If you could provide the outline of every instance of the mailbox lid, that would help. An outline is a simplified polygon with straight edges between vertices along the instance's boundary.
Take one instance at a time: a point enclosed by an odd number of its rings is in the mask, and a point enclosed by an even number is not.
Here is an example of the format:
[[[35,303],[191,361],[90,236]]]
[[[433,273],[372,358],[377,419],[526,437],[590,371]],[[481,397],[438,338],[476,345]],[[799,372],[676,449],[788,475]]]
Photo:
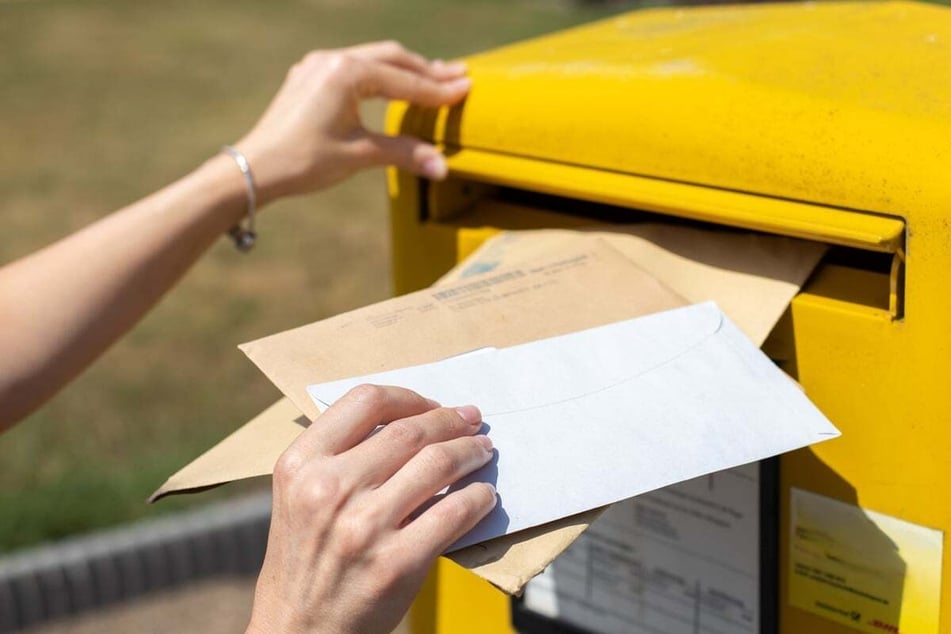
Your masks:
[[[475,88],[463,106],[435,117],[396,113],[390,127],[423,135],[452,147],[472,149],[907,217],[951,203],[951,180],[946,176],[951,159],[951,8],[905,2],[858,2],[643,10],[474,56],[469,61]]]

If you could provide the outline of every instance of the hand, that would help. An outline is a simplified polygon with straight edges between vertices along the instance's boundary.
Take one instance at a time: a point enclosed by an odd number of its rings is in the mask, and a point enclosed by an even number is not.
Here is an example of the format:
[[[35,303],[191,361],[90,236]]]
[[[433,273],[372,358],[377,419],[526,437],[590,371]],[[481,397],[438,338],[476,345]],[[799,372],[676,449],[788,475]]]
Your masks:
[[[445,408],[406,389],[365,385],[355,388],[322,414],[285,452],[275,467],[273,510],[267,552],[258,583],[249,631],[312,632],[388,632],[398,625],[436,557],[477,523],[493,508],[497,499],[492,485],[477,482],[448,494],[417,516],[413,514],[437,492],[487,463],[493,454],[488,438],[477,433],[481,427],[481,415],[476,407]],[[386,424],[377,434],[367,437],[379,424]]]
[[[261,204],[280,196],[301,194],[323,188],[344,178],[361,168],[391,164],[432,179],[444,178],[446,171],[445,160],[434,146],[410,137],[392,137],[367,131],[359,119],[359,103],[364,99],[377,97],[406,100],[424,106],[435,107],[457,103],[465,97],[470,87],[463,63],[431,62],[393,42],[381,42],[336,50],[311,52],[291,68],[283,85],[258,123],[236,146],[247,156],[256,180]]]

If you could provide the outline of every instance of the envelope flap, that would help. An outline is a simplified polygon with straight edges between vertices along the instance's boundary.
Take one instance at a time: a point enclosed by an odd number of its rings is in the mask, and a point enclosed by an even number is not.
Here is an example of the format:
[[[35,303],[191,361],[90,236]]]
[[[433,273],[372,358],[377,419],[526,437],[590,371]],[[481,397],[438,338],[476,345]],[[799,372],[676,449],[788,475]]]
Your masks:
[[[492,382],[466,381],[464,385],[449,386],[452,397],[429,391],[428,395],[443,402],[448,398],[458,399],[463,393],[470,402],[478,403],[485,419],[549,406],[554,403],[576,400],[626,383],[682,356],[716,333],[722,324],[723,315],[714,302],[694,306],[690,311],[676,310],[663,312],[546,339],[544,344],[557,346],[558,356],[539,364],[534,342],[484,352],[479,355],[465,355],[400,370],[401,380],[408,385],[432,385],[436,375],[477,376],[490,354],[499,358],[493,365]],[[387,372],[309,386],[308,393],[324,409],[360,382],[385,383],[391,378]],[[623,335],[626,346],[604,346],[605,338],[619,340]],[[637,356],[631,357],[631,349],[637,350]]]

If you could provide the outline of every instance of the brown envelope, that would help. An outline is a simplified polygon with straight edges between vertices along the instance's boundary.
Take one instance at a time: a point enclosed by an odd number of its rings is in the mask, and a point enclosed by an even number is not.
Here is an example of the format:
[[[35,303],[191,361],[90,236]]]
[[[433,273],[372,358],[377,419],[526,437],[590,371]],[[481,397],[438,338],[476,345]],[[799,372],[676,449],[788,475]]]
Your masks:
[[[652,275],[692,304],[713,300],[752,341],[761,345],[826,250],[825,245],[794,239],[725,230],[712,230],[665,224],[644,223],[638,224],[592,227],[579,230],[549,229],[507,232],[488,241],[461,264],[442,277],[436,284],[450,283],[463,277],[470,271],[485,271],[496,266],[508,266],[572,248],[586,240],[603,239],[639,267]]]
[[[241,348],[294,403],[283,399],[171,478],[152,498],[269,472],[280,453],[303,428],[299,410],[314,418],[318,413],[303,388],[308,384],[435,360],[487,345],[503,346],[569,332],[682,305],[683,300],[631,262],[645,264],[692,302],[724,297],[721,307],[760,344],[825,251],[820,245],[778,238],[641,224],[634,235],[546,230],[501,235],[488,243],[432,288],[246,344]],[[599,513],[592,511],[455,552],[450,557],[509,593],[516,593],[575,540]],[[471,269],[493,271],[469,278],[462,278]],[[699,258],[688,258],[692,246]]]

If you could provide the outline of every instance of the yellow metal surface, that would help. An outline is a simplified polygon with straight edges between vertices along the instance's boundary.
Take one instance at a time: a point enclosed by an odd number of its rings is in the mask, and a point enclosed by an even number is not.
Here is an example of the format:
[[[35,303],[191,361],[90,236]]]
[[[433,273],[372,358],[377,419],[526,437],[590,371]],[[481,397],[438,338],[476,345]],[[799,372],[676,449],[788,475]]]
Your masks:
[[[474,87],[462,109],[413,124],[421,131],[450,146],[482,150],[825,204],[895,214],[938,212],[951,200],[951,183],[945,168],[951,158],[951,16],[950,8],[909,2],[847,2],[643,10],[469,58]]]
[[[398,293],[426,286],[501,227],[574,226],[582,220],[562,213],[520,210],[493,199],[498,185],[779,234],[801,236],[869,251],[895,253],[891,272],[844,264],[824,264],[793,304],[766,347],[802,384],[811,398],[843,432],[842,438],[784,456],[781,462],[780,632],[843,633],[853,631],[787,605],[788,491],[798,487],[942,531],[951,531],[951,327],[951,177],[951,9],[890,2],[651,10],[636,13],[473,57],[474,90],[463,107],[437,113],[392,107],[387,129],[431,136],[446,144],[454,179],[471,180],[477,188],[462,196],[428,197],[427,185],[407,173],[388,172],[393,218],[394,266]],[[441,562],[413,613],[423,632],[506,632],[510,630],[505,597],[467,573]],[[941,587],[942,632],[950,627],[951,582]],[[943,571],[951,570],[951,548],[944,548]]]
[[[823,206],[655,179],[559,163],[544,162],[520,157],[463,149],[450,156],[449,165],[454,175],[568,197],[615,205],[621,205],[703,221],[792,236],[878,251],[896,252],[904,241],[904,222],[898,218],[869,214],[856,214]]]
[[[509,598],[476,576],[446,559],[440,559],[430,573],[425,586],[411,609],[409,623],[413,634],[457,633],[462,634],[508,634],[514,630],[509,626],[510,618]]]

